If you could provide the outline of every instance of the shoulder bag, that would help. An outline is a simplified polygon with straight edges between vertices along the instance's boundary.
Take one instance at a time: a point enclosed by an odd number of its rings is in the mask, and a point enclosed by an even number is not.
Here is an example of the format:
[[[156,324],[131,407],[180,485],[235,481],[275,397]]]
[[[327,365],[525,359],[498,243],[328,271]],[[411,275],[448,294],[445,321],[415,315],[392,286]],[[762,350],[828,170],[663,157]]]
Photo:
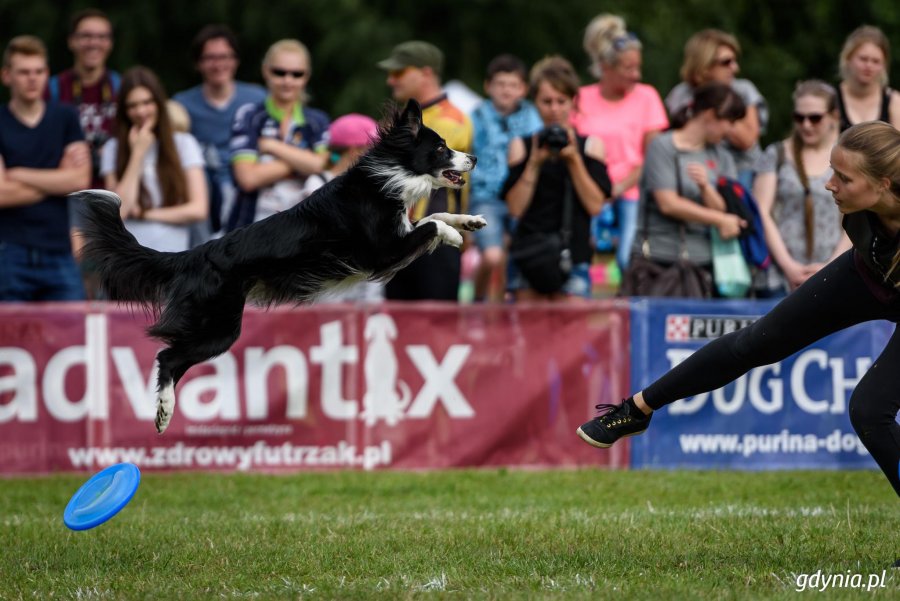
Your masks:
[[[649,190],[643,189],[642,233],[640,251],[632,253],[628,266],[623,276],[619,294],[625,296],[672,297],[685,298],[710,298],[712,294],[712,276],[708,270],[690,261],[685,238],[685,227],[683,222],[679,222],[680,246],[679,258],[673,263],[669,264],[658,263],[651,258],[648,225]],[[676,167],[677,193],[682,196],[680,162],[676,154]]]

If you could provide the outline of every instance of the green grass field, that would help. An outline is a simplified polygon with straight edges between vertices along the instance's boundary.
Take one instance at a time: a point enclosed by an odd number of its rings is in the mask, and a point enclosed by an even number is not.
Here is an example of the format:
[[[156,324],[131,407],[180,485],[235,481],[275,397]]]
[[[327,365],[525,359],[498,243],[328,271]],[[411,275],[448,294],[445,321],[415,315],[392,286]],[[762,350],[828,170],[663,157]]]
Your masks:
[[[900,598],[900,570],[887,570],[886,587],[870,592],[848,589],[796,592],[796,574],[877,574],[900,556],[897,498],[879,472],[771,472],[541,471],[469,470],[422,473],[338,473],[283,476],[186,474],[144,475],[137,496],[116,518],[92,531],[70,532],[62,523],[63,508],[85,475],[0,480],[0,599],[191,599],[195,598],[314,599],[410,598],[703,599],[871,598]]]

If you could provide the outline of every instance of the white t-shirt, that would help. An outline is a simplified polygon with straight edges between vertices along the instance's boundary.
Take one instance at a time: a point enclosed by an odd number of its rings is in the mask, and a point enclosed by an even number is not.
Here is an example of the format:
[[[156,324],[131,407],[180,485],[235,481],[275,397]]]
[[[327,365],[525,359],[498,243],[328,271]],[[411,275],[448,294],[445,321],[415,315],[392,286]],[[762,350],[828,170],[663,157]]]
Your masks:
[[[165,252],[179,252],[190,249],[190,229],[188,224],[178,225],[152,221],[127,219],[124,226],[131,232],[142,246]],[[158,146],[155,141],[145,156],[142,167],[141,181],[148,194],[152,207],[162,207],[162,195],[156,169]],[[195,138],[187,133],[175,132],[175,144],[183,169],[205,166],[201,149]],[[105,177],[108,173],[115,173],[118,148],[117,140],[113,138],[104,145],[101,152],[100,174]]]

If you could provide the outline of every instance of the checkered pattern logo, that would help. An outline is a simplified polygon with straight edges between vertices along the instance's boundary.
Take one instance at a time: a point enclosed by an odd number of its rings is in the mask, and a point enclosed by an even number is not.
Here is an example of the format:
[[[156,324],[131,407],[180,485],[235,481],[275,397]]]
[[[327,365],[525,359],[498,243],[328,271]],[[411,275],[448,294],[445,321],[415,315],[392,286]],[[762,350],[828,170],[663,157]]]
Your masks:
[[[666,342],[681,342],[690,340],[690,331],[691,317],[687,315],[667,315],[666,321],[665,338]]]

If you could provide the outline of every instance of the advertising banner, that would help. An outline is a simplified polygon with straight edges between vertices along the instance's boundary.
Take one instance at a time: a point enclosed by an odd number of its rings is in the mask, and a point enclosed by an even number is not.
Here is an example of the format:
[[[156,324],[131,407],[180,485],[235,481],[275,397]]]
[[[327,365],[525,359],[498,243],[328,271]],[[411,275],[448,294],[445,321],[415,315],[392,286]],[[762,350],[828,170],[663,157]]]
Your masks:
[[[604,301],[580,306],[462,306],[451,304],[326,305],[245,311],[241,338],[227,353],[190,369],[176,389],[177,401],[171,425],[161,436],[155,432],[155,355],[162,345],[143,334],[151,319],[141,311],[102,304],[9,304],[0,306],[0,474],[92,470],[126,460],[146,469],[293,471],[303,469],[443,468],[469,466],[626,466],[627,447],[599,452],[580,441],[573,433],[599,403],[617,402],[628,390],[628,302]]]
[[[632,467],[769,469],[778,468],[878,468],[857,437],[848,418],[848,403],[854,387],[886,344],[895,326],[888,322],[868,322],[834,334],[777,363],[753,369],[733,383],[711,393],[680,400],[655,413],[651,428],[641,436],[632,438]],[[671,299],[635,299],[632,304],[632,381],[636,391],[646,386],[709,341],[754,322],[776,303],[757,301],[698,301]]]

